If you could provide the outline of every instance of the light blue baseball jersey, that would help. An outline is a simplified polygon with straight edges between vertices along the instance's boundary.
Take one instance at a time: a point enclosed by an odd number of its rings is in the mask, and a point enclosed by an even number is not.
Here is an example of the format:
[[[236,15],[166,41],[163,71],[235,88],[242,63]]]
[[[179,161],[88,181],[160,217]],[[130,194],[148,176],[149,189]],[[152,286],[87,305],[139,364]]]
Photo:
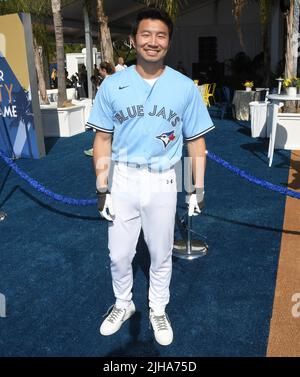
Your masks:
[[[136,71],[135,65],[106,78],[99,89],[96,96],[87,124],[97,130],[113,134],[112,149],[112,160],[126,163],[147,164],[154,170],[165,170],[176,164],[180,160],[182,153],[183,140],[189,141],[197,138],[212,130],[214,126],[197,88],[193,81],[180,73],[167,66],[152,87]]]

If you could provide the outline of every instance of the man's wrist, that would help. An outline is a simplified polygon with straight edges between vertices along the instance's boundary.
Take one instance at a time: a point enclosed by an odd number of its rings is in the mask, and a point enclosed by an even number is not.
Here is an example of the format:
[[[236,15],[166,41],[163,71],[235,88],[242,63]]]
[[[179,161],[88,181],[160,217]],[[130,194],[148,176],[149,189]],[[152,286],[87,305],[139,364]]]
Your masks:
[[[99,195],[107,194],[110,193],[108,187],[96,187],[96,193]]]
[[[205,192],[204,189],[204,187],[198,187],[200,188],[195,188],[194,194],[195,192],[197,199],[203,197]]]
[[[190,195],[195,194],[201,194],[205,192],[204,187],[198,187],[194,188],[194,190],[189,192],[189,191],[186,192]]]
[[[204,196],[205,190],[204,192],[204,187],[200,188],[196,188],[196,193],[195,191],[196,197],[196,199],[199,206],[203,206],[204,200]]]

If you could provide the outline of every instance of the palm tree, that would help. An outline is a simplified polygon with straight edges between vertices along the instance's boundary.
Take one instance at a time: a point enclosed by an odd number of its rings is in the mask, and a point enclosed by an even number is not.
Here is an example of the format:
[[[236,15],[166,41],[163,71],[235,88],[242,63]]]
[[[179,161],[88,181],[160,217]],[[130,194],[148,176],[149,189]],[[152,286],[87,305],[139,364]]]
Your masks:
[[[111,38],[110,30],[108,24],[108,19],[105,13],[104,8],[104,0],[97,0],[97,7],[98,21],[100,26],[101,48],[102,56],[102,60],[107,61],[114,64],[113,53],[113,46]],[[143,0],[144,4],[147,6],[154,6],[165,10],[170,16],[174,21],[179,11],[188,0]],[[91,0],[86,0],[87,5],[89,5]]]
[[[299,32],[298,34],[299,26],[299,0],[290,0],[290,4],[288,8],[284,9],[284,14],[286,21],[286,27],[287,33],[285,57],[285,78],[297,76],[297,68],[298,46],[298,42]],[[296,36],[296,40],[294,39]]]
[[[235,19],[236,25],[237,30],[241,46],[244,52],[245,48],[242,31],[240,21],[240,16],[241,18],[242,11],[246,4],[247,4],[248,0],[233,0],[233,9],[232,11]]]
[[[65,70],[65,59],[64,50],[63,29],[61,11],[61,0],[51,0],[52,9],[54,26],[56,45],[57,70],[58,84],[58,96],[57,107],[64,107],[67,99],[66,89]]]
[[[150,6],[152,6],[165,10],[172,19],[174,22],[180,10],[180,9],[184,7],[184,4],[188,4],[188,0],[144,0],[145,5]]]
[[[50,14],[49,5],[49,0],[42,0],[38,1],[30,0],[11,0],[4,2],[0,1],[0,14],[19,13],[19,12],[30,13],[38,19],[44,18],[46,16]],[[40,53],[37,40],[40,39],[40,35],[41,27],[39,27],[37,23],[33,23],[33,38],[34,56],[37,74],[38,80],[38,84],[41,100],[43,104],[49,104],[46,89],[44,70]]]
[[[41,26],[37,24],[33,24],[33,43],[34,57],[36,69],[38,80],[38,85],[42,104],[50,104],[47,94],[45,79],[44,65],[43,64],[41,53],[37,39],[38,39],[39,32],[37,31],[40,27],[44,29],[45,25]]]
[[[110,30],[108,26],[108,18],[105,13],[104,8],[104,0],[97,0],[97,10],[98,20],[100,27],[101,48],[102,56],[102,60],[106,61],[110,63],[114,66],[113,51],[113,47],[111,37]]]

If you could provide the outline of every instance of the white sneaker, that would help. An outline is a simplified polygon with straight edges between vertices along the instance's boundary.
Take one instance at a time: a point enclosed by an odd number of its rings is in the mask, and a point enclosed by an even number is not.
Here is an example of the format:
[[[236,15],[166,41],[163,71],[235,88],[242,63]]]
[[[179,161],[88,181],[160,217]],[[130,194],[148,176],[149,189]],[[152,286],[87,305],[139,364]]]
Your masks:
[[[150,315],[149,313],[150,322],[152,326],[154,333],[155,338],[157,342],[161,345],[166,346],[171,344],[173,340],[173,332],[170,321],[166,313],[165,313],[161,315],[155,315],[154,311],[150,308]]]
[[[100,329],[100,333],[105,336],[111,335],[118,331],[124,322],[132,316],[135,312],[135,306],[132,300],[128,308],[120,309],[118,308],[114,305],[109,308],[107,312],[104,316],[106,316],[109,312],[109,314],[106,319],[102,322]]]

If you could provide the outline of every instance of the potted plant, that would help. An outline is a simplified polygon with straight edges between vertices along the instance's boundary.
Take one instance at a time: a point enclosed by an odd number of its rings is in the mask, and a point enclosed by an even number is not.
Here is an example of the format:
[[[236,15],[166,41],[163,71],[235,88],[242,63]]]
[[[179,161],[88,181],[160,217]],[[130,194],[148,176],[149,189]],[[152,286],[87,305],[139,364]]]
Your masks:
[[[243,84],[244,86],[246,91],[251,91],[253,86],[254,86],[254,85],[253,81],[247,81]]]
[[[292,97],[296,97],[297,93],[297,86],[299,86],[299,79],[296,77],[290,77],[292,78],[288,78],[283,81],[283,85],[285,88],[288,96]]]
[[[297,90],[297,94],[299,94],[300,92],[300,78],[297,78],[297,83],[296,84]]]

